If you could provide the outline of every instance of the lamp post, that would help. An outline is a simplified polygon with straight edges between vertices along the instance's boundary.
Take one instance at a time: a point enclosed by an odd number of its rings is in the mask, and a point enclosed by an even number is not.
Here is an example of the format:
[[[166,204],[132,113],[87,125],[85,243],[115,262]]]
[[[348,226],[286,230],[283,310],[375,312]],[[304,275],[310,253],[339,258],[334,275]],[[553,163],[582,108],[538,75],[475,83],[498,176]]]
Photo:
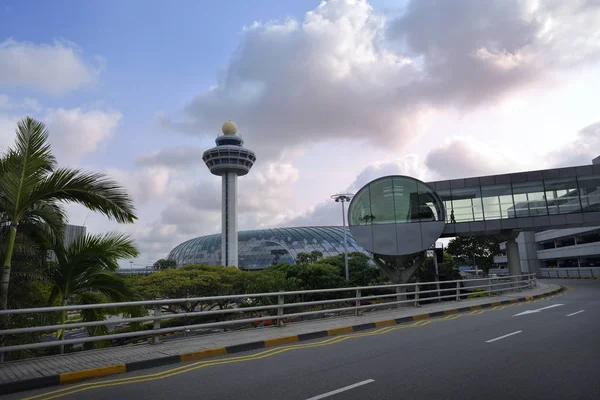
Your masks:
[[[344,254],[345,268],[346,280],[349,280],[348,252],[347,247],[346,219],[345,208],[345,202],[349,202],[354,194],[344,193],[340,194],[336,194],[331,196],[331,198],[338,202],[342,204],[343,227],[344,239]]]

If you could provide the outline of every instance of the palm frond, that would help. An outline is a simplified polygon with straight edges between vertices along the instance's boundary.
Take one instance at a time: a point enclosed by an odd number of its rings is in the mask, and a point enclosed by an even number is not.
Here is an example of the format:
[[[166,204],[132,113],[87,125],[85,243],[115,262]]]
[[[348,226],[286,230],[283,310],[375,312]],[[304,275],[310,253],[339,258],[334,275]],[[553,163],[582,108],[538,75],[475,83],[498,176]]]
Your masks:
[[[60,257],[59,253],[63,252],[63,257],[66,263],[73,264],[79,264],[81,268],[91,268],[101,270],[115,271],[118,267],[118,260],[123,259],[135,258],[140,254],[134,243],[133,239],[127,235],[113,232],[103,234],[87,234],[79,237],[67,247],[63,249],[59,248],[55,250],[58,258]]]
[[[132,240],[129,236],[117,233],[106,233],[97,235],[89,234],[79,237],[68,246],[58,245],[54,248],[57,263],[47,263],[45,271],[48,281],[65,297],[76,295],[82,295],[87,292],[95,292],[102,293],[113,301],[122,301],[130,299],[135,295],[132,290],[120,276],[115,273],[119,259],[137,257],[139,253]]]
[[[29,193],[37,183],[40,180],[54,168],[56,161],[52,154],[48,138],[48,132],[44,124],[28,117],[17,123],[16,137],[14,147],[3,156],[0,168],[1,177],[0,182],[0,192],[8,204],[12,205],[12,210],[7,210],[13,218],[18,218],[20,213],[27,207]]]
[[[137,219],[133,202],[123,187],[102,173],[87,172],[76,169],[58,168],[39,181],[32,191],[28,199],[29,203],[33,204],[39,201],[57,201],[79,203],[91,210],[99,212],[121,223],[131,223]]]
[[[66,222],[66,214],[64,210],[60,205],[53,202],[40,202],[33,205],[27,209],[21,218],[20,222],[21,230],[23,226],[30,225],[36,227],[31,231],[49,245],[57,240],[59,245],[63,241]]]

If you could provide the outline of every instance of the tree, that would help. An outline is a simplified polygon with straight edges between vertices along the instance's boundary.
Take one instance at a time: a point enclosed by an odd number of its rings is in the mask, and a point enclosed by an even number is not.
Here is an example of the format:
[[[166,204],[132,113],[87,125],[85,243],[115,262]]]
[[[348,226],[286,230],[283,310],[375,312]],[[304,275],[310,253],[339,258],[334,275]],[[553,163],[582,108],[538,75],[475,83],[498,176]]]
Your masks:
[[[162,270],[157,273],[142,277],[138,277],[133,280],[134,287],[145,299],[168,298],[186,298],[216,296],[245,293],[249,278],[249,273],[234,267],[230,267],[199,265],[189,265],[179,268]],[[182,309],[187,312],[192,312],[200,306],[200,310],[209,310],[218,306],[224,308],[227,302],[219,301],[213,301],[203,304],[198,301],[191,301],[187,303],[167,306],[167,311],[175,313]]]
[[[319,251],[315,250],[309,253],[303,252],[298,253],[296,256],[296,263],[299,264],[312,264],[317,262],[317,261],[323,257],[323,253]]]
[[[46,283],[50,285],[51,290],[48,303],[66,306],[70,300],[73,304],[94,304],[106,302],[118,302],[134,300],[138,298],[135,292],[116,271],[119,267],[118,260],[138,257],[139,253],[131,238],[122,234],[108,233],[101,235],[87,235],[79,237],[67,247],[57,242],[53,247],[57,261],[47,263],[43,271]],[[82,316],[85,321],[104,320],[104,314],[102,310],[91,309],[82,311]],[[60,323],[65,324],[67,311],[61,311],[60,316]],[[92,335],[103,331],[102,327],[90,329]],[[60,330],[57,335],[58,339],[63,339],[64,332]]]
[[[500,243],[506,241],[501,235],[481,235],[479,236],[461,237],[457,237],[451,240],[447,247],[447,252],[453,255],[456,260],[467,265],[476,266],[487,272],[494,264],[493,258],[502,254],[499,247]]]
[[[19,225],[25,216],[37,210],[34,218],[53,227],[52,221],[64,215],[59,202],[71,202],[81,204],[91,210],[99,212],[119,222],[130,223],[137,219],[132,201],[122,187],[102,174],[81,171],[77,169],[57,168],[55,158],[52,154],[48,138],[48,132],[44,124],[28,117],[17,123],[15,146],[9,149],[0,158],[0,211],[9,227],[0,286],[0,310],[6,309],[7,303],[13,254]],[[55,231],[55,236],[61,236],[61,232]],[[3,325],[4,317],[0,321]]]
[[[153,264],[153,268],[156,270],[162,270],[167,269],[176,268],[176,261],[172,259],[159,259]]]
[[[379,269],[373,266],[369,263],[370,257],[360,252],[353,252],[348,254],[348,263],[350,275],[349,286],[366,286],[378,283],[381,279],[382,275]],[[326,257],[319,260],[319,263],[333,265],[338,268],[340,277],[345,278],[345,269],[344,254],[338,254],[338,255]]]
[[[445,261],[438,263],[438,274],[441,281],[457,280],[461,278],[453,255],[445,252],[443,256]],[[435,271],[434,262],[432,257],[428,257],[423,263],[420,268],[416,271],[414,276],[422,282],[431,282],[435,281]]]
[[[339,274],[339,268],[333,265],[319,262],[314,264],[297,264],[291,265],[282,263],[270,268],[285,273],[286,278],[295,280],[301,284],[302,288],[306,290],[321,289],[340,287],[344,285],[345,281]]]

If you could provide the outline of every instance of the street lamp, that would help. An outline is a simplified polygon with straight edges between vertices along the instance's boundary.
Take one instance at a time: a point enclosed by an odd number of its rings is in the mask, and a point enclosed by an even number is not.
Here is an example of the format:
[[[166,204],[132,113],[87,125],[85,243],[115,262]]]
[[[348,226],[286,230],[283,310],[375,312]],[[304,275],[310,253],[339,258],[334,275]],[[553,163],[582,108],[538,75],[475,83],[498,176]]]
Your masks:
[[[350,201],[353,195],[348,193],[343,193],[339,194],[335,194],[330,197],[336,201],[334,202],[340,202],[342,205],[343,227],[344,239],[344,250],[345,268],[346,280],[350,280],[349,279],[348,254],[347,245],[346,220],[345,207],[344,203]]]

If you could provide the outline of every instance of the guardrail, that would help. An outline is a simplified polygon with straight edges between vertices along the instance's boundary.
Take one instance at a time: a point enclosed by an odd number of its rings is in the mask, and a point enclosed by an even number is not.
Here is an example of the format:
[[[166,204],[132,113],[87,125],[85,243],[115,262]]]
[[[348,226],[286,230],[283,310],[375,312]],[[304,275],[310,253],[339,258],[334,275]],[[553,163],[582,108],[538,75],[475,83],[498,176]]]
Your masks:
[[[399,284],[298,291],[248,294],[191,298],[168,299],[128,302],[5,310],[0,311],[0,315],[10,315],[93,309],[100,309],[130,307],[144,307],[153,309],[153,316],[125,318],[119,320],[82,322],[18,328],[0,330],[0,335],[13,335],[37,332],[49,332],[65,329],[94,327],[122,323],[137,323],[153,321],[153,329],[113,334],[0,347],[1,353],[115,339],[120,339],[144,336],[152,336],[152,343],[159,343],[159,335],[178,331],[222,327],[266,321],[275,321],[275,326],[283,326],[284,320],[288,320],[327,313],[338,313],[351,312],[359,316],[363,310],[388,306],[398,306],[411,303],[416,306],[422,301],[426,301],[450,299],[458,301],[470,295],[490,296],[509,291],[518,291],[536,286],[535,273],[515,276],[432,282],[420,282],[408,284]],[[225,302],[229,304],[237,302],[265,298],[277,299],[276,304],[202,311],[172,313],[168,314],[163,313],[163,306],[168,305],[194,302],[203,303]],[[161,328],[161,320],[170,319],[236,314],[234,313],[267,312],[275,315],[203,323],[165,328]],[[337,308],[305,311],[293,311],[286,314],[285,310],[329,304],[334,306],[338,304]],[[322,299],[311,301],[296,301],[298,296],[321,295],[328,297],[339,294],[344,297]],[[382,299],[386,301],[374,305],[372,301]],[[285,302],[286,298],[292,298],[293,302]],[[424,290],[430,287],[435,289]],[[429,297],[432,293],[437,294]],[[423,298],[426,293],[428,297]]]
[[[591,267],[589,268],[540,268],[538,277],[542,278],[600,278],[600,268],[596,267]]]

